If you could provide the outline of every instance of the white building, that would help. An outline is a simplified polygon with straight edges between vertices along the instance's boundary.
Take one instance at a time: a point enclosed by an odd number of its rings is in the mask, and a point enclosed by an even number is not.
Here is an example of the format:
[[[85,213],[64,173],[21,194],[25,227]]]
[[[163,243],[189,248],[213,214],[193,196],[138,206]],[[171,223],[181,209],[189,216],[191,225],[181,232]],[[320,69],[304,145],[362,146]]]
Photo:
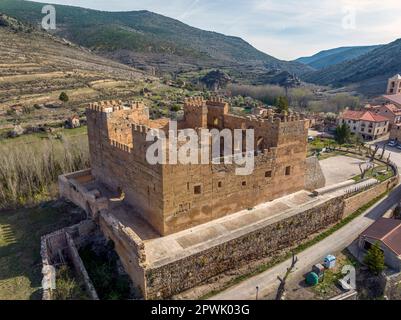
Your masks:
[[[360,136],[365,140],[375,140],[385,135],[389,132],[389,119],[370,111],[353,111],[347,110],[339,116],[338,122],[340,125],[344,123],[347,124],[351,131],[351,133],[356,134]]]

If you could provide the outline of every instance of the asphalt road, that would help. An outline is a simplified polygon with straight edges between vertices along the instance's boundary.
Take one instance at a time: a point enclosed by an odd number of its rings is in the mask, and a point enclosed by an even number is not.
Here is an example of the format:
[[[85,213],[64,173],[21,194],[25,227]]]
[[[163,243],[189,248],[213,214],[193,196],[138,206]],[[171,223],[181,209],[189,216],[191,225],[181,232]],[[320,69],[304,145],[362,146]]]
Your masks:
[[[298,257],[299,260],[294,271],[291,275],[291,278],[298,279],[310,270],[312,265],[322,261],[327,254],[334,253],[342,250],[351,244],[357,237],[363,231],[401,199],[401,186],[397,186],[389,195],[364,213],[330,236],[299,254]],[[256,298],[256,287],[259,286],[259,297],[263,298],[277,289],[279,283],[276,276],[283,276],[291,263],[290,259],[262,273],[226,290],[211,298],[211,300],[251,300]],[[394,162],[398,160],[392,158]],[[401,152],[399,155],[401,160]]]

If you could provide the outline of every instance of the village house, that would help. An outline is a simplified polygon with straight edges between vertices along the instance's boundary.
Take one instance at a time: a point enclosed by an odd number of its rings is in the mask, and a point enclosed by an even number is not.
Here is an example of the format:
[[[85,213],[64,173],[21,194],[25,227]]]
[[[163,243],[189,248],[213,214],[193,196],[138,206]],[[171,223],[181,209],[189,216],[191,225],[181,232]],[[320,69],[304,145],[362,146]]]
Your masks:
[[[378,220],[362,233],[359,238],[358,245],[359,249],[365,254],[374,244],[378,243],[384,254],[386,265],[395,270],[400,271],[401,269],[401,220],[382,218]]]
[[[76,115],[69,118],[65,121],[65,128],[70,129],[72,129],[80,127],[81,125],[79,117]]]
[[[339,116],[338,123],[341,125],[345,123],[349,126],[352,134],[358,135],[365,140],[375,140],[387,134],[389,130],[389,122],[388,118],[382,116],[374,112],[365,110],[361,111],[356,111],[346,110]]]
[[[391,104],[384,104],[380,105],[374,106],[369,105],[365,106],[365,109],[369,111],[373,112],[378,115],[382,116],[388,119],[390,127],[394,125],[399,124],[401,123],[401,109],[396,106],[397,105]]]

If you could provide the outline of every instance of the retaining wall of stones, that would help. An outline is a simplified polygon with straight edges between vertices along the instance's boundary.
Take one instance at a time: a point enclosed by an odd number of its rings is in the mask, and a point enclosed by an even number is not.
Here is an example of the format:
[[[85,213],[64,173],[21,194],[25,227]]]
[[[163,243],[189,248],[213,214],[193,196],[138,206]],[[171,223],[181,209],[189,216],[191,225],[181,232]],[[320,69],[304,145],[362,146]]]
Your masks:
[[[200,284],[212,277],[229,270],[238,268],[247,264],[252,261],[275,256],[288,247],[302,243],[308,236],[325,228],[341,219],[344,203],[336,197],[322,204],[279,221],[260,228],[248,233],[177,261],[164,265],[146,270],[146,299],[152,299],[169,298],[173,295]]]

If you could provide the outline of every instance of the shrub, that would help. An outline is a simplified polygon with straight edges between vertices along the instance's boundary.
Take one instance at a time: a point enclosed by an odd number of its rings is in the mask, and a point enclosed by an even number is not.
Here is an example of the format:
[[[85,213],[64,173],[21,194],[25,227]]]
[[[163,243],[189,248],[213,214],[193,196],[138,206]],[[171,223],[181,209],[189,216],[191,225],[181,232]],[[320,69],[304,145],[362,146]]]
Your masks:
[[[368,267],[371,272],[377,275],[378,275],[385,269],[384,260],[384,254],[380,247],[379,243],[377,241],[368,251],[364,259],[364,262]]]
[[[61,92],[60,97],[59,95],[59,100],[63,102],[67,102],[69,101],[69,97],[68,96],[65,92]]]

